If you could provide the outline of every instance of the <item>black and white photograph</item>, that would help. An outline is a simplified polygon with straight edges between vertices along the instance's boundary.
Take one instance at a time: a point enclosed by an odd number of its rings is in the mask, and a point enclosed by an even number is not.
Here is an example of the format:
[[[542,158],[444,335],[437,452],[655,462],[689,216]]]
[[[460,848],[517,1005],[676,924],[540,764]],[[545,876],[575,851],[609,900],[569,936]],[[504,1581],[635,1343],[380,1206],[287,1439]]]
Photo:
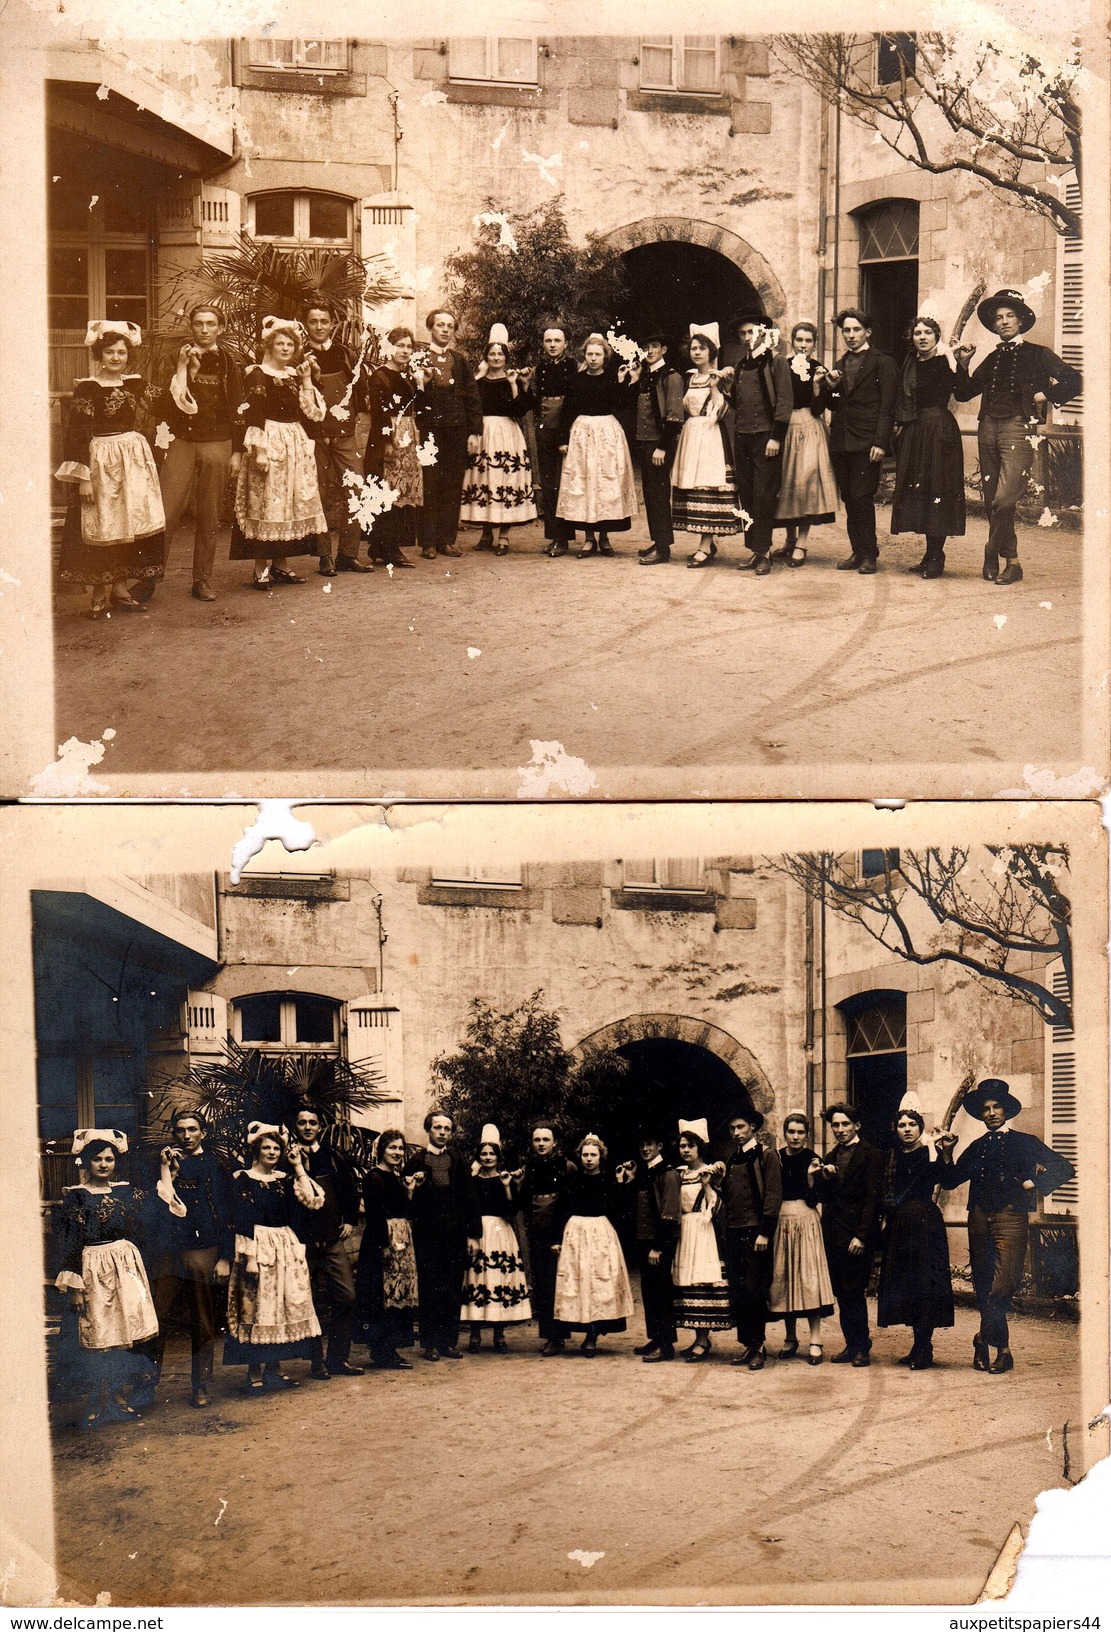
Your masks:
[[[235,813],[196,812],[167,829],[145,812],[123,812],[119,841],[103,823],[79,877],[63,843],[83,812],[35,812],[48,834],[8,945],[13,991],[32,988],[32,1077],[12,1131],[22,1158],[3,1191],[26,1198],[21,1344],[42,1369],[28,1382],[20,1456],[51,1496],[57,1592],[68,1601],[184,1606],[291,1604],[973,1604],[1009,1542],[1020,1549],[1040,1493],[1070,1490],[1105,1450],[1106,1327],[1105,848],[1088,810],[1060,806],[967,813],[747,812],[542,813],[498,844],[445,813],[390,833],[370,815],[332,807],[298,814],[318,841],[292,855],[273,840],[231,860]]]
[[[900,32],[791,32],[799,17],[755,35],[536,31],[539,12],[470,8],[496,34],[427,34],[339,35],[357,15],[321,10],[314,26],[252,13],[242,34],[132,38],[121,11],[43,20],[17,0],[4,15],[27,112],[27,170],[10,180],[31,231],[6,243],[14,350],[34,387],[11,407],[15,444],[38,449],[20,503],[37,517],[3,580],[20,677],[11,791],[35,795],[287,793],[435,797],[818,797],[890,792],[912,797],[1091,796],[1107,773],[1106,288],[1084,286],[1085,251],[1106,263],[1106,46],[1069,7],[1013,18],[942,10]]]

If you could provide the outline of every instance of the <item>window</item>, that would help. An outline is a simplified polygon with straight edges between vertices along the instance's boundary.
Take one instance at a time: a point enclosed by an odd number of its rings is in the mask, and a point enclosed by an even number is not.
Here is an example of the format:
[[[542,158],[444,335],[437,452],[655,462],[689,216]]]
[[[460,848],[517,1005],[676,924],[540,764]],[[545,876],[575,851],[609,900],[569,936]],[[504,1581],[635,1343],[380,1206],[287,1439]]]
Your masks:
[[[905,200],[890,200],[875,206],[859,216],[860,234],[859,259],[861,263],[917,258],[919,251],[919,207],[916,201]]]
[[[877,87],[898,86],[904,78],[914,77],[916,65],[916,35],[908,33],[887,33],[874,35],[874,57],[873,84]]]
[[[643,36],[640,45],[640,86],[642,90],[658,90],[713,95],[719,94],[718,38],[714,36]]]
[[[846,1027],[847,1097],[861,1115],[863,1139],[881,1148],[887,1148],[892,1144],[894,1119],[907,1088],[906,1023],[906,994],[900,991],[868,991],[839,1005]]]
[[[74,379],[88,372],[88,357],[83,344],[88,318],[101,315],[138,324],[145,334],[150,322],[150,249],[154,227],[152,199],[128,183],[110,184],[100,196],[80,178],[71,182],[64,172],[49,192],[48,319],[50,334],[50,391],[69,392]]]
[[[1078,1116],[1075,1040],[1073,1029],[1065,1025],[1047,1025],[1045,1029],[1045,1139],[1052,1149],[1069,1160],[1076,1169],[1079,1165]],[[1075,1212],[1079,1202],[1078,1179],[1075,1177],[1044,1198],[1045,1212]],[[1067,1000],[1070,995],[1063,962],[1057,959],[1047,967],[1044,978],[1054,995]]]
[[[452,80],[477,81],[515,85],[536,85],[538,52],[536,37],[461,37],[449,39],[449,76]]]
[[[254,195],[248,202],[248,230],[255,238],[291,247],[303,244],[315,244],[332,247],[353,247],[353,217],[351,201],[332,194],[283,191]]]
[[[442,876],[434,874],[431,882],[435,886],[496,888],[510,890],[523,888],[523,870],[520,865],[500,864],[492,866],[463,863],[452,868]]]
[[[623,888],[633,890],[679,892],[704,894],[702,860],[695,858],[657,858],[649,860],[633,860],[623,862]]]
[[[234,1037],[246,1047],[338,1053],[338,1004],[329,998],[308,994],[265,993],[241,998],[234,1006]]]
[[[292,39],[269,39],[253,38],[248,41],[248,61],[251,68],[334,73],[344,73],[349,70],[350,60],[349,42],[345,39],[296,38]]]
[[[896,849],[863,849],[860,854],[860,878],[865,879],[883,879],[888,872],[897,872],[900,862],[900,850]]]
[[[918,309],[919,204],[914,200],[888,199],[856,214],[859,233],[860,303],[873,320],[873,345],[901,365],[909,343],[907,338]]]

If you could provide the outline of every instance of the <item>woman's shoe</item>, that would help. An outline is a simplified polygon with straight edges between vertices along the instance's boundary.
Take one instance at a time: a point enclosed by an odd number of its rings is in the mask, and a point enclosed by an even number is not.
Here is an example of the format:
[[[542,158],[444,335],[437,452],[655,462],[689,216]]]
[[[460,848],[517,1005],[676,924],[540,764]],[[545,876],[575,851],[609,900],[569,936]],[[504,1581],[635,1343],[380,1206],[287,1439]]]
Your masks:
[[[472,1331],[469,1338],[468,1349],[468,1353],[478,1353],[481,1349],[481,1331]]]
[[[990,1368],[988,1347],[982,1336],[978,1332],[973,1339],[974,1358],[972,1364],[975,1371],[987,1372]]]
[[[934,1363],[932,1348],[920,1350],[917,1354],[912,1356],[909,1362],[909,1370],[918,1371],[931,1368]]]
[[[899,1358],[896,1363],[902,1366],[910,1366],[916,1358],[919,1352],[917,1346],[914,1346],[907,1354]]]
[[[909,575],[920,575],[929,563],[929,557],[924,555],[921,559],[907,568]]]
[[[802,567],[805,563],[807,558],[807,548],[800,546],[793,549],[787,561],[788,568],[795,569]]]
[[[599,535],[598,544],[599,553],[604,556],[612,557],[616,554],[606,534]]]
[[[262,1382],[264,1389],[278,1391],[300,1388],[300,1382],[280,1372],[264,1372]]]
[[[504,1331],[495,1329],[493,1336],[493,1348],[496,1352],[503,1353],[508,1353],[508,1347]]]
[[[549,1338],[539,1351],[540,1357],[545,1358],[557,1356],[564,1352],[564,1341],[560,1339]]]
[[[1014,1369],[1014,1362],[1013,1357],[1009,1349],[1003,1348],[998,1351],[996,1358],[987,1368],[989,1373],[997,1375],[1008,1372]]]
[[[270,571],[273,581],[280,584],[304,584],[307,580],[303,577],[298,575],[287,569],[275,567],[271,567]]]
[[[147,614],[149,610],[147,605],[134,599],[130,595],[120,596],[113,591],[110,598],[112,607],[123,612]]]
[[[498,556],[506,556],[509,552],[509,547],[507,542],[500,539],[494,547],[494,553]]]
[[[706,1359],[710,1351],[710,1342],[703,1343],[697,1342],[684,1352],[684,1358],[689,1362],[696,1363]]]
[[[600,553],[597,541],[594,537],[588,536],[577,553],[577,559],[583,559],[594,555]]]
[[[106,1422],[140,1422],[142,1418],[140,1413],[128,1404],[114,1399],[108,1402],[101,1414],[102,1420]]]
[[[799,1344],[796,1338],[784,1343],[783,1347],[779,1351],[777,1356],[779,1360],[787,1360],[795,1358],[798,1354],[799,1350]]]
[[[596,1356],[597,1350],[597,1339],[593,1334],[589,1334],[580,1346],[580,1353],[585,1357],[592,1358]]]
[[[809,1345],[807,1359],[808,1363],[812,1366],[822,1365],[824,1359],[824,1355],[822,1345],[813,1343]]]
[[[712,553],[700,550],[695,552],[692,556],[688,558],[687,565],[688,569],[697,569],[705,567],[709,565],[712,558]]]
[[[493,552],[495,546],[492,532],[484,530],[478,541],[474,546],[475,551],[486,551]]]
[[[252,1376],[248,1373],[247,1387],[249,1392],[262,1392],[264,1389],[264,1382],[262,1376]]]
[[[92,620],[96,621],[106,619],[109,613],[110,603],[109,597],[101,599],[95,599],[90,603],[89,615]]]
[[[919,576],[925,580],[940,579],[944,574],[944,561],[939,562],[930,562],[923,568]]]
[[[255,573],[253,576],[253,587],[259,590],[268,590],[272,585],[273,580],[271,570],[267,569],[261,574]]]
[[[769,559],[776,560],[786,561],[790,559],[794,546],[789,542],[785,542],[784,544],[769,552]]]

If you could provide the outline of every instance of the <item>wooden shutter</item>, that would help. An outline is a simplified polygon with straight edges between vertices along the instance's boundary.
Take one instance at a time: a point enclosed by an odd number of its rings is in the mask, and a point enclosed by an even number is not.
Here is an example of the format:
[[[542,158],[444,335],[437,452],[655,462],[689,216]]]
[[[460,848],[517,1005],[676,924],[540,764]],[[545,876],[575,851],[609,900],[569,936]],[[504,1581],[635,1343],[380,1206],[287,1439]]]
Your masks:
[[[1045,1029],[1045,1142],[1078,1168],[1077,1083],[1074,1033],[1071,1027],[1047,1025]],[[1078,1179],[1074,1178],[1043,1199],[1047,1213],[1071,1213],[1077,1209],[1079,1200]],[[1058,959],[1046,969],[1046,982],[1053,994],[1068,999],[1069,990],[1063,962]]]
[[[400,1008],[390,998],[380,994],[369,994],[347,1004],[347,1055],[349,1063],[370,1066],[379,1075],[378,1090],[386,1095],[386,1102],[352,1113],[351,1121],[357,1125],[380,1130],[398,1121],[403,1097],[403,1079],[402,1020]]]
[[[228,1035],[228,1006],[225,998],[215,993],[199,991],[189,991],[186,998],[186,1031],[190,1058],[214,1057],[221,1054]]]
[[[1083,326],[1083,239],[1078,236],[1059,236],[1057,251],[1057,284],[1056,349],[1063,360],[1079,370],[1084,367]],[[1083,393],[1055,410],[1055,420],[1059,423],[1080,424],[1083,416]],[[1061,180],[1064,202],[1079,214],[1081,207],[1081,191],[1074,172],[1070,172]]]

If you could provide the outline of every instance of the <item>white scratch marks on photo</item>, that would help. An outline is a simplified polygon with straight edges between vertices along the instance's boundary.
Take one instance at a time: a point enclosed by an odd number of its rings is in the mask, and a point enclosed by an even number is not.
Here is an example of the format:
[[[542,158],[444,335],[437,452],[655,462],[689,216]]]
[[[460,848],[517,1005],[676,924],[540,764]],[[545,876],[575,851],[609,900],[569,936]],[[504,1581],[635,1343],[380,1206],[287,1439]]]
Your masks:
[[[589,1551],[582,1549],[576,1549],[566,1554],[569,1560],[576,1561],[585,1569],[591,1568],[606,1555],[604,1551]]]
[[[467,646],[467,658],[473,661],[482,655],[482,649],[474,646]]]
[[[35,795],[46,798],[65,798],[110,792],[108,785],[97,781],[89,775],[90,768],[103,760],[107,745],[116,737],[115,728],[108,727],[100,738],[86,743],[73,736],[58,747],[58,759],[30,778],[30,786]]]
[[[220,1510],[214,1521],[214,1525],[218,1526],[229,1504],[227,1499],[220,1498]]]
[[[993,617],[993,624],[997,630],[1001,630],[1006,624],[1008,620],[1007,616],[1003,614],[998,614]]]
[[[265,843],[272,839],[280,842],[288,852],[306,851],[319,842],[311,824],[293,816],[294,799],[264,799],[259,802],[257,820],[243,831],[243,836],[232,848],[231,882],[237,884],[248,861],[262,850]]]
[[[530,743],[533,758],[528,765],[518,767],[519,781],[517,798],[543,797],[552,792],[574,795],[585,795],[597,785],[597,777],[583,758],[568,754],[560,741],[548,742],[532,739]]]

